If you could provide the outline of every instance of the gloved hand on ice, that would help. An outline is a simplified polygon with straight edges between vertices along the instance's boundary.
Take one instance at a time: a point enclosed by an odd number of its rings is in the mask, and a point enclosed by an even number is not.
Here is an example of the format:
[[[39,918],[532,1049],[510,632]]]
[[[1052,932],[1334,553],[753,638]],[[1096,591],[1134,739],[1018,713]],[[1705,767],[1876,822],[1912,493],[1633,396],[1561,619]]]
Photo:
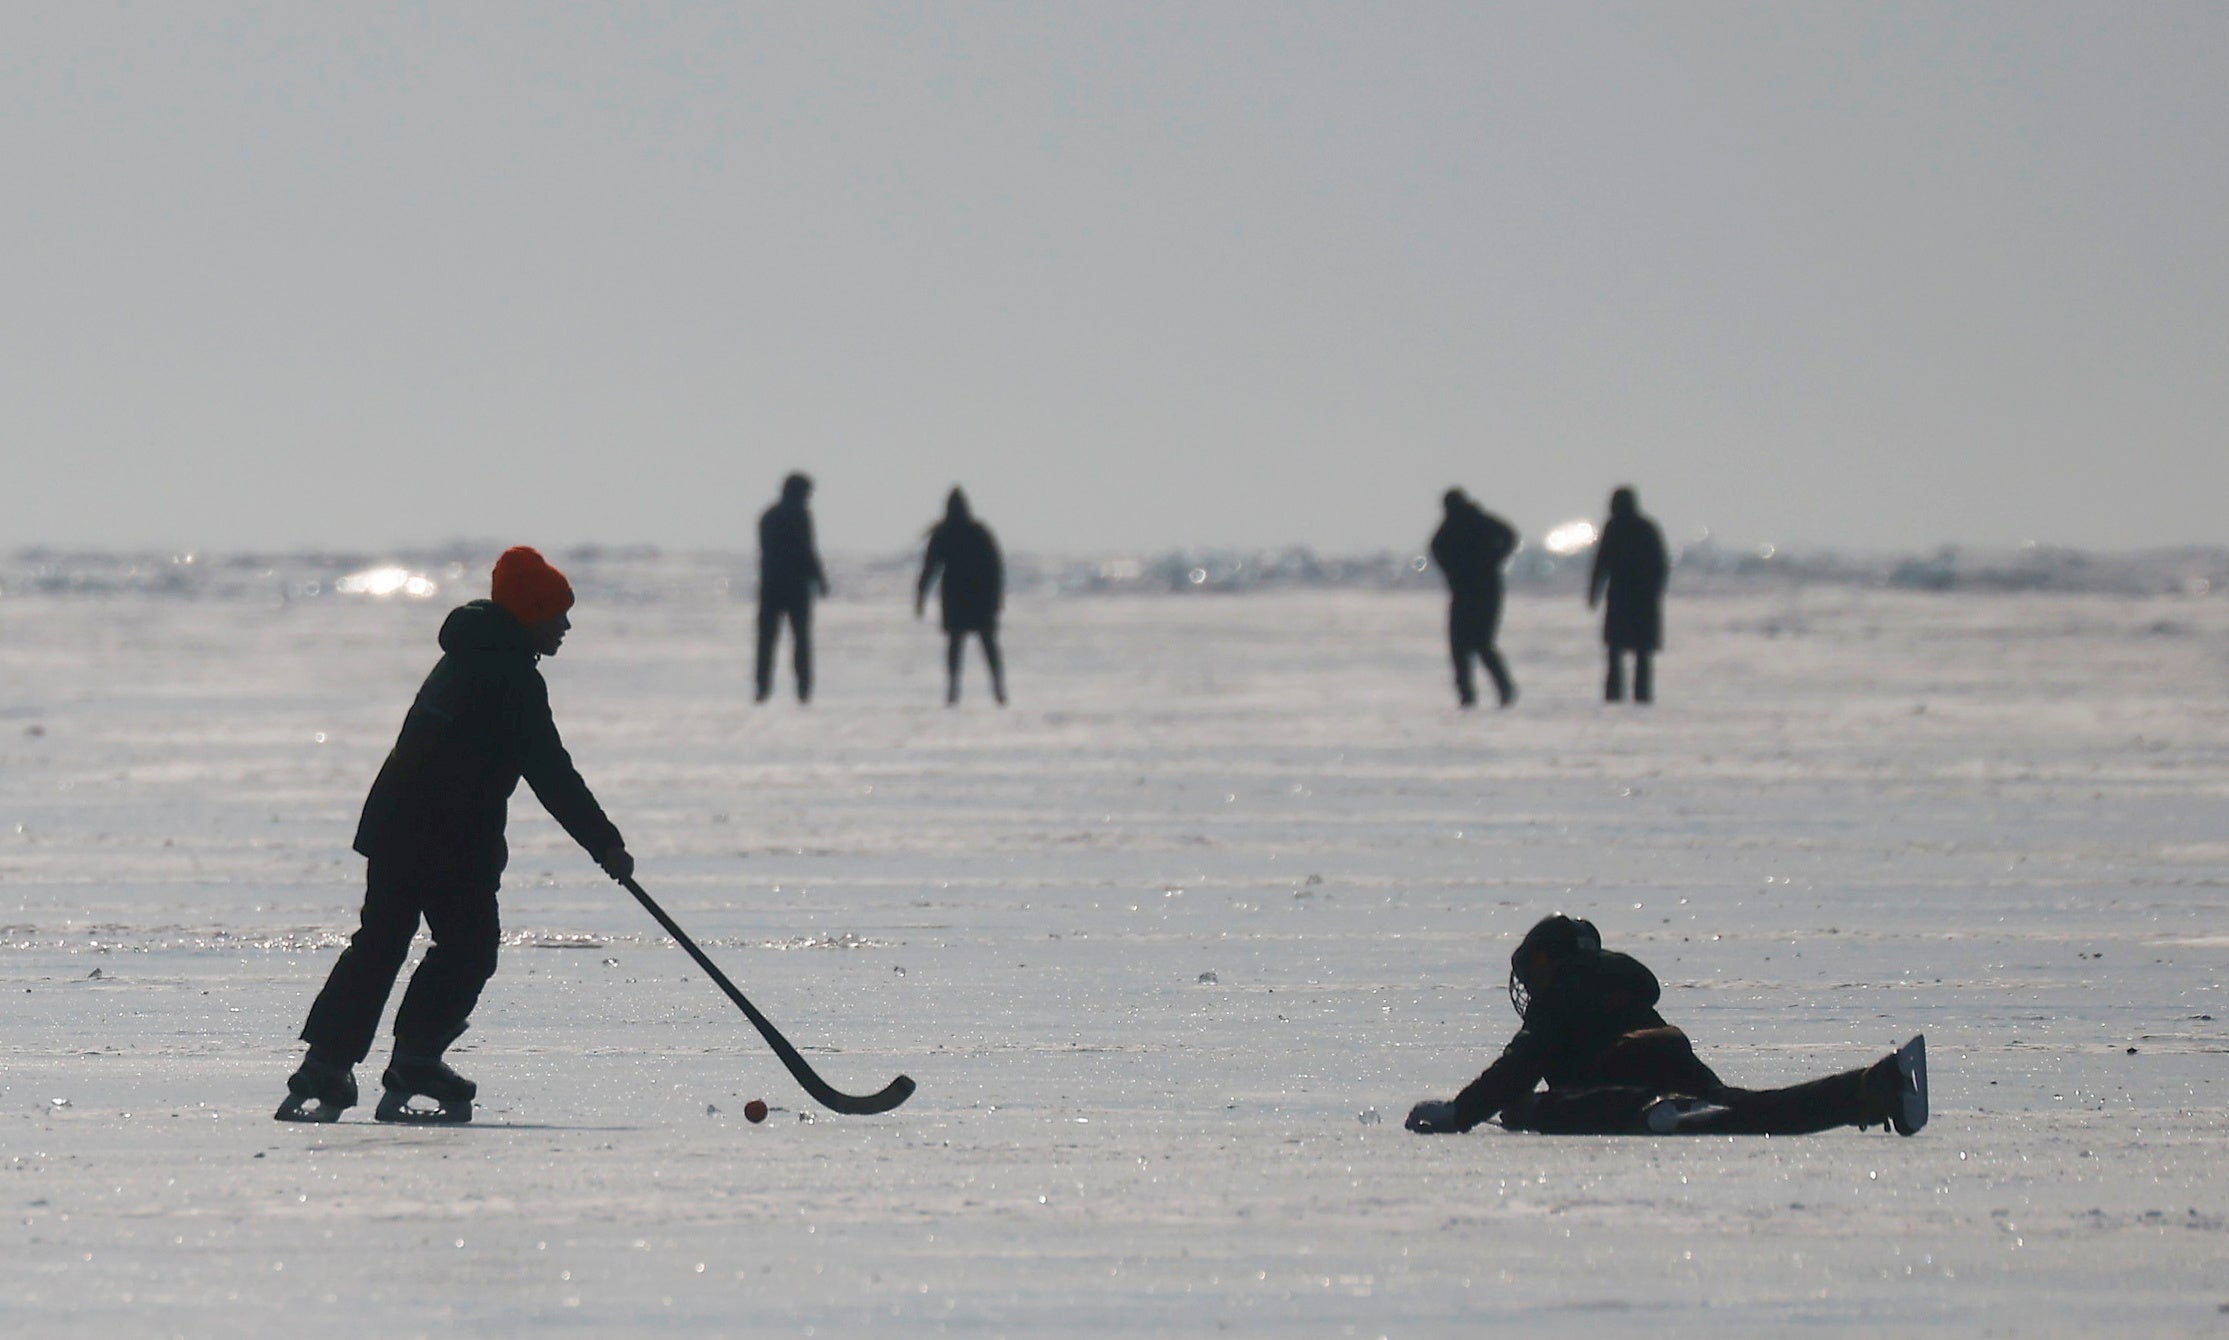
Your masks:
[[[1428,1100],[1418,1103],[1413,1107],[1404,1124],[1409,1131],[1427,1134],[1456,1132],[1462,1129],[1459,1123],[1455,1103],[1451,1101]]]

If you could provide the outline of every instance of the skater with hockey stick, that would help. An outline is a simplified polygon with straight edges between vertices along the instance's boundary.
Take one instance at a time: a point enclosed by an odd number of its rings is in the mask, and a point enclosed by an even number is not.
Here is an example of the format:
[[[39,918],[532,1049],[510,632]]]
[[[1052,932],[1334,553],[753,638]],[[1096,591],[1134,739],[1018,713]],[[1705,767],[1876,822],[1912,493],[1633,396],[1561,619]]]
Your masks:
[[[1695,1054],[1685,1034],[1656,1012],[1661,986],[1649,970],[1630,955],[1603,949],[1598,931],[1587,921],[1556,915],[1537,922],[1511,956],[1510,995],[1523,1023],[1498,1060],[1453,1100],[1419,1102],[1406,1120],[1407,1129],[1424,1134],[1467,1131],[1498,1115],[1504,1128],[1550,1134],[1804,1134],[1841,1126],[1892,1127],[1901,1135],[1914,1135],[1928,1120],[1924,1039],[1919,1037],[1871,1066],[1781,1089],[1751,1090],[1728,1086]]]
[[[395,1043],[376,1117],[383,1121],[469,1122],[476,1086],[450,1069],[440,1055],[463,1031],[484,985],[495,970],[499,938],[497,893],[508,854],[504,836],[508,800],[522,776],[561,826],[616,880],[630,879],[635,866],[622,838],[575,769],[556,729],[538,660],[557,653],[568,630],[574,595],[565,577],[529,547],[507,549],[493,567],[491,599],[471,601],[450,613],[438,638],[444,654],[422,685],[365,803],[353,848],[367,858],[367,889],[359,925],[317,998],[300,1035],[310,1051],[288,1082],[289,1096],[274,1116],[283,1121],[331,1121],[358,1099],[352,1068],[368,1054],[383,1010],[422,916],[435,941],[410,981],[394,1022]]]

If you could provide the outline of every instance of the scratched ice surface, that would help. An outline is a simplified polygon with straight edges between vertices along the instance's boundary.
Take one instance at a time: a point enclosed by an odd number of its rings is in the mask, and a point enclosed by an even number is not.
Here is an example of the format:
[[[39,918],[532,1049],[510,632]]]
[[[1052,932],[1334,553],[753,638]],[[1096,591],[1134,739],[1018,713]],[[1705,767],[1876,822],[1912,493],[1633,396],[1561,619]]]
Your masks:
[[[1465,1335],[1511,1321],[1536,1334],[2221,1334],[2229,1301],[2229,604],[2216,599],[1743,587],[1676,600],[1654,709],[1605,709],[1585,610],[1561,592],[1513,598],[1503,641],[1524,693],[1513,711],[1455,712],[1427,592],[1017,598],[1006,633],[1015,706],[941,706],[939,638],[887,581],[824,605],[818,702],[749,704],[749,604],[723,591],[643,597],[589,581],[571,642],[547,670],[567,742],[641,859],[640,876],[839,1087],[863,1091],[910,1072],[919,1095],[875,1120],[817,1115],[736,1012],[524,795],[515,803],[504,964],[455,1060],[483,1089],[469,1129],[275,1125],[295,1027],[350,925],[362,877],[350,825],[457,590],[423,600],[390,573],[340,597],[10,588],[0,622],[0,1332],[220,1335],[859,1333]],[[1730,1079],[1768,1085],[1865,1062],[1914,1031],[1929,1034],[1937,1115],[1923,1135],[1672,1141],[1409,1136],[1399,1116],[1475,1075],[1513,1026],[1502,983],[1513,938],[1556,909],[1588,916],[1665,978],[1667,1011]]]

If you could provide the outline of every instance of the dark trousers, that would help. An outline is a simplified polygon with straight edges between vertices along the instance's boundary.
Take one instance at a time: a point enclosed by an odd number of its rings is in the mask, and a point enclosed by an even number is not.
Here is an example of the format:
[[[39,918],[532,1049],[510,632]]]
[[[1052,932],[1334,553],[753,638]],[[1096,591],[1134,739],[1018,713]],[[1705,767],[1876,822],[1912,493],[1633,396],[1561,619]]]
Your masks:
[[[965,638],[972,632],[979,638],[989,670],[994,697],[1002,706],[1006,701],[1002,658],[996,624],[970,629],[948,630],[946,660],[948,679],[947,704],[958,703]]]
[[[427,860],[408,862],[374,859],[368,864],[367,889],[359,926],[333,968],[299,1036],[314,1049],[352,1067],[369,1054],[384,1006],[407,955],[422,915],[434,942],[412,977],[393,1023],[398,1049],[436,1054],[462,1031],[496,965],[500,933],[496,878],[480,875],[458,876],[454,867]]]
[[[1502,602],[1498,595],[1491,598],[1458,598],[1451,601],[1449,611],[1449,639],[1455,682],[1461,704],[1468,707],[1476,702],[1476,691],[1471,662],[1474,657],[1483,663],[1496,688],[1499,701],[1505,706],[1514,699],[1516,688],[1496,645]]]
[[[1633,649],[1631,653],[1634,659],[1633,696],[1635,702],[1645,704],[1653,702],[1652,652],[1644,649]],[[1611,646],[1607,653],[1607,670],[1605,682],[1605,701],[1618,702],[1624,698],[1625,684],[1622,661],[1623,649]]]
[[[1703,1098],[1724,1111],[1681,1127],[1693,1133],[1792,1135],[1857,1124],[1866,1116],[1862,1068],[1781,1089],[1749,1090],[1725,1085],[1694,1053],[1684,1034],[1672,1027],[1629,1033],[1607,1053],[1600,1068],[1604,1083],[1595,1086],[1537,1091],[1507,1106],[1500,1117],[1505,1128],[1551,1134],[1637,1134],[1647,1132],[1646,1110],[1659,1099],[1674,1096]]]
[[[792,601],[771,601],[761,598],[757,617],[755,679],[757,700],[764,701],[772,694],[774,660],[781,624],[786,619],[790,625],[796,692],[800,702],[810,702],[813,682],[812,626],[812,603],[809,596]]]

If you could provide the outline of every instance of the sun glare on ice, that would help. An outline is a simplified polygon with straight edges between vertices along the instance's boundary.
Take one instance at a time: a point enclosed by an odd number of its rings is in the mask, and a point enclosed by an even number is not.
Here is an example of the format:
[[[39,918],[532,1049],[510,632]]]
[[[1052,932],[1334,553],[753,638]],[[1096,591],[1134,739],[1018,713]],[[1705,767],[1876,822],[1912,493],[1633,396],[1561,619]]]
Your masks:
[[[1575,520],[1558,525],[1549,530],[1543,539],[1543,546],[1549,553],[1559,557],[1565,557],[1582,552],[1594,545],[1598,537],[1596,528],[1591,521]]]
[[[353,573],[339,579],[335,588],[339,593],[365,595],[382,598],[397,595],[418,599],[428,598],[439,592],[437,584],[424,575],[396,566],[385,566]]]

